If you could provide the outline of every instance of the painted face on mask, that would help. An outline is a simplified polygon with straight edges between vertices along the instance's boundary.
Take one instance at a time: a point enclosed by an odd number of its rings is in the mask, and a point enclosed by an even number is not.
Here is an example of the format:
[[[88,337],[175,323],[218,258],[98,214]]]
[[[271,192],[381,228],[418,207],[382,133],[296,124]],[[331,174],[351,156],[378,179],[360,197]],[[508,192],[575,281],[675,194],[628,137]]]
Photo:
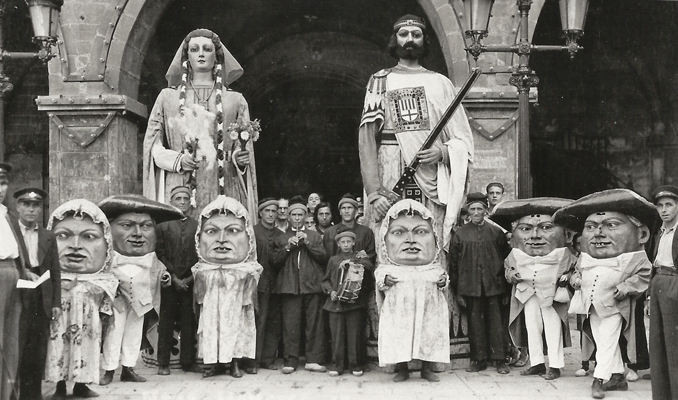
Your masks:
[[[535,214],[522,217],[517,221],[512,233],[515,246],[522,251],[531,256],[543,256],[548,254],[557,248],[565,247],[566,243],[566,237],[564,229],[554,224],[550,215],[540,214]]]
[[[411,216],[401,215],[391,222],[385,237],[385,244],[388,256],[393,262],[403,265],[425,265],[430,263],[435,259],[437,251],[434,232],[430,222],[417,215]]]
[[[624,253],[632,252],[642,250],[643,246],[647,241],[649,237],[649,231],[647,227],[643,226],[639,227],[635,225],[627,215],[617,212],[600,212],[588,216],[585,222],[581,238],[582,250],[595,258],[610,258],[618,256]]]
[[[71,273],[90,274],[100,271],[104,266],[107,254],[108,246],[105,239],[103,225],[94,223],[90,217],[84,216],[83,218],[77,219],[73,217],[67,217],[57,223],[53,229],[56,239],[60,265],[62,271]]]
[[[208,262],[219,264],[232,264],[241,262],[245,260],[250,250],[249,245],[249,237],[247,233],[244,220],[231,214],[215,214],[205,221],[202,226],[199,241],[199,250],[202,257]]]
[[[142,256],[155,251],[156,241],[156,236],[155,225],[149,214],[145,213],[125,213],[111,221],[111,232],[113,237],[114,249],[119,253],[126,256]]]

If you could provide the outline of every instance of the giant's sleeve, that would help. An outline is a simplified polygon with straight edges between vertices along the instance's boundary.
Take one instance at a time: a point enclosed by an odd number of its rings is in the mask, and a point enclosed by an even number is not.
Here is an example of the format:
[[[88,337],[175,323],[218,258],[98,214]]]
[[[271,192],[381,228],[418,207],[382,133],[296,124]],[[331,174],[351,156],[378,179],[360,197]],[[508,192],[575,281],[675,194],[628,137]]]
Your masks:
[[[383,127],[385,118],[383,98],[385,91],[385,87],[386,75],[382,77],[372,76],[368,84],[365,98],[364,107],[359,129],[359,152],[363,185],[368,196],[369,197],[375,194],[381,187],[377,151],[376,136]]]
[[[181,167],[180,161],[182,154],[178,151],[171,149],[165,148],[164,140],[166,133],[167,126],[165,124],[165,103],[164,99],[166,92],[161,92],[155,103],[149,118],[146,134],[144,140],[144,158],[149,157],[149,160],[154,162],[156,166],[168,171],[175,172],[179,172]]]

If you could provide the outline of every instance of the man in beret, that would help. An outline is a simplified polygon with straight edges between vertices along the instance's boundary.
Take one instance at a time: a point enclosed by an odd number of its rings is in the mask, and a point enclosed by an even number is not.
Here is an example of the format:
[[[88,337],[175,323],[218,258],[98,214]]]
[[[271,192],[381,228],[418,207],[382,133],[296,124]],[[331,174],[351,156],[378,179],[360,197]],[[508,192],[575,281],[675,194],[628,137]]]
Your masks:
[[[571,226],[573,230],[583,229],[581,240],[582,253],[569,283],[576,289],[568,312],[585,316],[584,329],[590,332],[596,344],[596,365],[592,387],[592,398],[605,398],[605,390],[628,390],[620,342],[622,334],[626,342],[626,353],[631,363],[636,361],[635,314],[636,299],[647,290],[652,266],[643,247],[650,237],[650,227],[655,228],[660,219],[655,207],[636,193],[627,189],[612,189],[585,196],[555,212],[554,219],[556,224]]]
[[[375,238],[373,231],[367,227],[357,224],[356,220],[359,204],[356,197],[347,192],[338,202],[338,208],[341,219],[339,224],[331,226],[325,230],[323,237],[323,242],[328,258],[338,254],[339,250],[335,237],[337,233],[340,229],[344,230],[347,228],[356,235],[354,247],[354,251],[359,251],[364,250],[370,259],[370,262],[374,263],[376,259]]]
[[[120,283],[114,303],[114,321],[104,338],[102,367],[106,371],[100,381],[100,385],[107,385],[112,381],[117,364],[122,363],[121,381],[142,382],[147,381],[133,370],[138,358],[143,334],[144,315],[154,308],[159,315],[161,288],[171,285],[171,277],[163,263],[158,259],[155,250],[157,240],[155,224],[184,218],[184,214],[174,206],[164,204],[136,195],[111,195],[99,203],[99,207],[106,215],[110,222],[114,251],[111,271],[118,279]]]
[[[35,289],[25,290],[22,297],[23,305],[21,320],[21,342],[22,356],[19,369],[20,389],[20,399],[42,399],[41,383],[45,364],[50,320],[58,320],[61,312],[61,277],[56,241],[54,235],[43,227],[40,221],[44,201],[48,195],[42,190],[37,188],[24,188],[14,193],[19,217],[18,225],[27,248],[29,263],[28,269],[35,279],[49,270],[51,278]]]
[[[649,291],[650,311],[650,366],[652,373],[652,388],[653,398],[660,399],[673,399],[678,398],[678,237],[675,233],[678,225],[678,186],[661,186],[654,191],[653,198],[662,221],[658,239],[653,250],[654,262],[654,271]]]
[[[16,398],[18,368],[19,364],[19,350],[20,318],[22,305],[19,292],[16,287],[18,279],[33,279],[29,274],[30,261],[17,219],[9,214],[7,208],[3,203],[7,194],[11,169],[11,164],[0,163],[0,239],[0,292],[0,330],[2,334],[0,353],[2,360],[0,364],[0,398],[9,399],[13,394]]]
[[[165,222],[157,224],[157,238],[156,253],[158,258],[166,267],[171,277],[172,284],[161,289],[161,303],[158,326],[158,342],[157,346],[158,370],[158,375],[170,375],[169,367],[175,323],[179,323],[181,336],[180,349],[180,362],[182,370],[189,372],[202,373],[202,369],[195,364],[196,348],[195,344],[196,338],[197,325],[193,301],[193,276],[190,268],[198,262],[195,244],[195,236],[198,225],[197,221],[190,216],[191,206],[190,202],[191,190],[185,186],[177,186],[172,189],[170,195],[170,204],[183,212],[184,218]]]
[[[327,259],[320,234],[305,229],[304,221],[308,211],[305,200],[300,196],[295,196],[289,200],[288,217],[289,229],[274,239],[270,261],[281,268],[274,287],[274,293],[279,294],[282,306],[284,357],[283,374],[291,374],[297,369],[300,354],[302,319],[305,323],[305,339],[306,369],[313,372],[325,372],[326,368],[320,364],[324,359],[324,325],[322,321],[322,308],[324,300],[321,283],[324,276]]]
[[[504,262],[506,278],[513,286],[510,306],[509,329],[512,342],[519,347],[527,347],[531,356],[531,368],[521,372],[521,375],[543,375],[547,381],[560,377],[560,369],[564,367],[564,354],[563,347],[571,344],[569,335],[568,314],[569,296],[566,288],[570,271],[577,259],[567,248],[567,234],[564,228],[553,223],[552,214],[560,208],[571,203],[572,200],[553,198],[533,198],[531,199],[511,200],[498,204],[494,210],[491,219],[512,233],[512,244],[514,248]],[[545,368],[543,337],[545,337],[548,351],[549,369]],[[565,295],[561,299],[556,295],[557,289]]]
[[[258,209],[259,221],[254,227],[257,249],[257,261],[262,265],[264,269],[258,283],[257,291],[258,307],[256,318],[257,339],[256,348],[256,360],[261,368],[270,369],[277,369],[274,363],[282,330],[281,308],[280,299],[277,294],[272,293],[277,276],[277,270],[271,262],[271,254],[273,243],[277,237],[284,233],[275,227],[279,205],[278,200],[271,198],[265,198],[259,201]],[[250,367],[245,370],[253,368],[256,372],[256,367]]]
[[[503,232],[496,226],[485,221],[485,217],[488,207],[487,196],[481,193],[472,193],[467,196],[466,205],[472,222],[461,226],[453,236],[449,253],[449,272],[451,284],[460,305],[467,308],[471,354],[471,364],[467,372],[478,372],[487,369],[488,360],[496,362],[497,373],[509,374],[509,368],[506,363],[506,328],[502,322],[501,305],[509,288],[504,276],[504,260],[511,250]]]

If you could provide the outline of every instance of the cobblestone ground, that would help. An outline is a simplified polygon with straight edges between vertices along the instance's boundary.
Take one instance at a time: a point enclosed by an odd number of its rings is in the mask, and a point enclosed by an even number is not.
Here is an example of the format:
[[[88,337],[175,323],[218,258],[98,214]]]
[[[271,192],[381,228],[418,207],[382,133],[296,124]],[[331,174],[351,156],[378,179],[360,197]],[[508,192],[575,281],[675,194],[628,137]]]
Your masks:
[[[391,380],[395,374],[382,372],[377,367],[360,377],[345,374],[339,377],[331,377],[326,373],[312,373],[301,369],[291,375],[283,375],[280,371],[260,370],[257,375],[246,375],[238,380],[227,375],[203,379],[201,375],[173,369],[171,376],[158,376],[155,368],[147,368],[140,362],[135,370],[149,380],[145,383],[124,383],[119,380],[120,368],[116,373],[113,383],[104,387],[94,384],[89,386],[100,394],[100,399],[130,400],[163,399],[246,399],[343,400],[365,399],[412,400],[439,399],[490,399],[494,400],[509,399],[591,399],[591,377],[575,377],[574,373],[579,366],[578,332],[573,330],[572,341],[578,345],[566,350],[566,366],[558,380],[546,381],[540,377],[522,377],[519,372],[525,368],[512,368],[509,375],[500,375],[491,367],[480,373],[467,373],[462,369],[448,370],[438,374],[441,379],[440,383],[429,383],[420,379],[418,372],[413,372],[409,381],[395,384]],[[607,392],[606,399],[652,399],[650,381],[640,380],[629,384],[629,390],[624,392]],[[54,392],[55,383],[44,383],[43,388],[44,395],[49,399]],[[68,385],[69,395],[73,383]],[[639,371],[640,376],[648,371]]]

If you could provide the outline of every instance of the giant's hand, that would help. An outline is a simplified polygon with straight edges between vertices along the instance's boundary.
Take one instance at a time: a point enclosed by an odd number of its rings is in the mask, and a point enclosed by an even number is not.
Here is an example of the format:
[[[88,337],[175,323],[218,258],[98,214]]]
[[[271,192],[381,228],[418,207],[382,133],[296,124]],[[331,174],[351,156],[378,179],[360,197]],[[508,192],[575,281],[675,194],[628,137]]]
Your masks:
[[[235,155],[235,161],[239,168],[243,168],[249,165],[250,163],[250,154],[248,150],[239,150]]]
[[[391,204],[386,197],[382,196],[378,196],[372,203],[372,205],[377,214],[375,220],[382,220],[390,208]]]
[[[431,148],[424,150],[419,151],[416,156],[419,159],[421,163],[427,164],[436,163],[443,159],[443,154],[441,149],[433,145]]]
[[[198,165],[197,163],[194,159],[192,155],[188,154],[183,154],[181,160],[181,166],[182,170],[188,172],[188,171],[192,171],[198,169]]]

